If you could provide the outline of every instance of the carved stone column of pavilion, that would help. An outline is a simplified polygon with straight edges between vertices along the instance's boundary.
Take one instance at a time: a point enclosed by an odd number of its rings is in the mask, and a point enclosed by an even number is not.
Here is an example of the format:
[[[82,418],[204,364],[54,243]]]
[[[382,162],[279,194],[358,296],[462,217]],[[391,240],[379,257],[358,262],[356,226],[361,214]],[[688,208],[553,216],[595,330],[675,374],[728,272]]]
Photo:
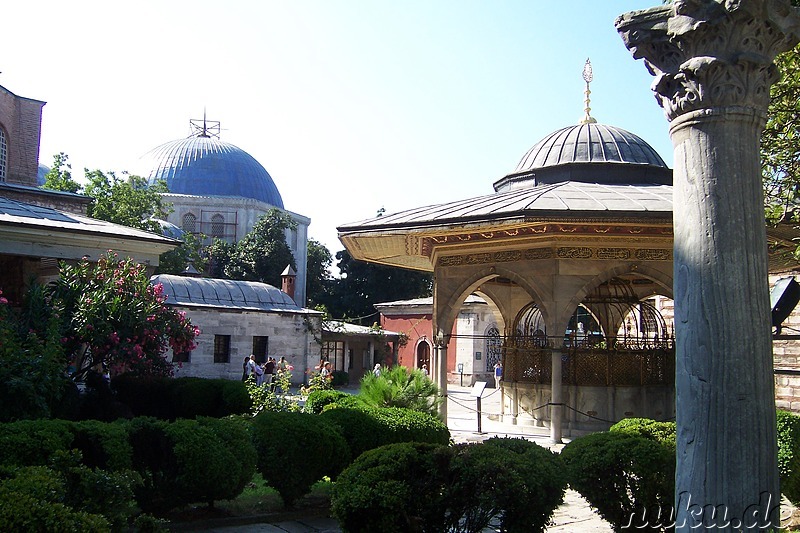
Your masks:
[[[797,43],[798,16],[785,0],[677,0],[669,5],[621,15],[615,25],[635,58],[644,58],[648,70],[656,77],[652,88],[670,123],[670,133],[674,147],[674,247],[676,350],[676,407],[678,431],[676,489],[676,531],[690,531],[704,523],[728,531],[778,525],[780,500],[776,454],[775,420],[765,228],[758,147],[769,97],[769,87],[775,80],[774,56]]]
[[[439,409],[439,413],[442,420],[447,424],[447,404],[448,400],[447,391],[447,336],[441,335],[435,335],[434,349],[435,373],[435,380],[442,396],[442,401]]]
[[[553,443],[558,444],[562,442],[563,393],[562,374],[562,351],[557,348],[552,350],[551,359],[551,415],[550,436]]]

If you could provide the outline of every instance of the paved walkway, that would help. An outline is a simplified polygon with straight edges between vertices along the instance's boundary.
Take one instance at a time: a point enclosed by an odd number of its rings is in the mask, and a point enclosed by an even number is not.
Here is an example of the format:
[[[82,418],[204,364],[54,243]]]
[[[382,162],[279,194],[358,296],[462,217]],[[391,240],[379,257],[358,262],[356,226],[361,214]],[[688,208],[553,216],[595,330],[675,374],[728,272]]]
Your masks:
[[[479,442],[495,436],[505,437],[524,438],[558,451],[563,445],[551,446],[548,428],[538,428],[526,426],[514,426],[499,421],[500,406],[500,393],[492,388],[484,389],[481,399],[481,432],[478,432],[478,419],[476,398],[472,393],[473,388],[454,385],[448,385],[448,427],[455,442]],[[597,515],[577,492],[568,489],[563,504],[556,510],[552,519],[553,523],[547,528],[547,532],[566,533],[604,533],[612,531],[610,525]],[[341,533],[336,519],[329,517],[310,517],[303,520],[216,527],[209,528],[204,530],[221,533]],[[490,527],[486,533],[497,531]],[[358,390],[347,390],[357,394]]]

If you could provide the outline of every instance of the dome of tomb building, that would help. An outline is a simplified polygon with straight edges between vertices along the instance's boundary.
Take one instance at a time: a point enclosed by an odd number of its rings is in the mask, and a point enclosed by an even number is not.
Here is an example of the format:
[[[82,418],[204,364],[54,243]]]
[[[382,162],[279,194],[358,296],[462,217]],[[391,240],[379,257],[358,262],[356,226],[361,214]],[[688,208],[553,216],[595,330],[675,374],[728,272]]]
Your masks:
[[[238,197],[257,200],[278,208],[284,209],[283,200],[272,178],[264,167],[248,153],[234,145],[223,141],[210,133],[204,121],[202,126],[192,135],[186,138],[168,142],[155,148],[143,156],[139,166],[141,174],[151,185],[160,179],[165,180],[170,193],[204,197]]]
[[[584,122],[579,124],[562,128],[549,134],[534,145],[520,160],[514,171],[494,183],[495,191],[501,191],[569,181],[607,184],[644,183],[672,185],[672,172],[656,151],[645,141],[637,135],[618,127],[592,122]]]

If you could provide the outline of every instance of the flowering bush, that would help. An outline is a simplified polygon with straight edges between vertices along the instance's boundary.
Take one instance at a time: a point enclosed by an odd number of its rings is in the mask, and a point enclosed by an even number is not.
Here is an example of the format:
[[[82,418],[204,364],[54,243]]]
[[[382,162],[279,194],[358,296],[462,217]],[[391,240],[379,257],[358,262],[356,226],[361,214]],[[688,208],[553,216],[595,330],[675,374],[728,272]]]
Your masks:
[[[128,258],[120,260],[116,254],[110,251],[94,264],[85,258],[75,265],[62,264],[60,277],[56,283],[53,294],[53,304],[63,310],[66,326],[62,340],[69,358],[75,366],[73,374],[78,375],[101,364],[113,373],[128,372],[139,375],[171,376],[173,371],[172,363],[163,356],[170,347],[177,353],[191,351],[195,346],[194,340],[200,332],[183,313],[166,306],[162,285],[151,285],[144,266]]]

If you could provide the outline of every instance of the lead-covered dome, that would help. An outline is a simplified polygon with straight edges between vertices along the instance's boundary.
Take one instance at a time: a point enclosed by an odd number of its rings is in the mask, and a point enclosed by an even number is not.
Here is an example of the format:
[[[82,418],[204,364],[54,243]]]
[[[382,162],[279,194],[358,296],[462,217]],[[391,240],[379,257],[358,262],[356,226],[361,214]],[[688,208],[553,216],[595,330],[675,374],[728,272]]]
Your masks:
[[[170,193],[200,196],[219,196],[248,198],[258,200],[279,208],[284,209],[282,198],[270,175],[262,165],[246,152],[231,144],[207,135],[202,134],[165,143],[153,149],[141,158],[140,165],[142,176],[147,179],[150,185],[161,179],[165,180]]]
[[[494,184],[496,191],[545,183],[556,183],[566,181],[576,181],[598,183],[647,183],[672,184],[672,172],[660,156],[648,143],[638,136],[621,128],[588,121],[580,124],[559,129],[539,141],[522,157],[515,170]]]

